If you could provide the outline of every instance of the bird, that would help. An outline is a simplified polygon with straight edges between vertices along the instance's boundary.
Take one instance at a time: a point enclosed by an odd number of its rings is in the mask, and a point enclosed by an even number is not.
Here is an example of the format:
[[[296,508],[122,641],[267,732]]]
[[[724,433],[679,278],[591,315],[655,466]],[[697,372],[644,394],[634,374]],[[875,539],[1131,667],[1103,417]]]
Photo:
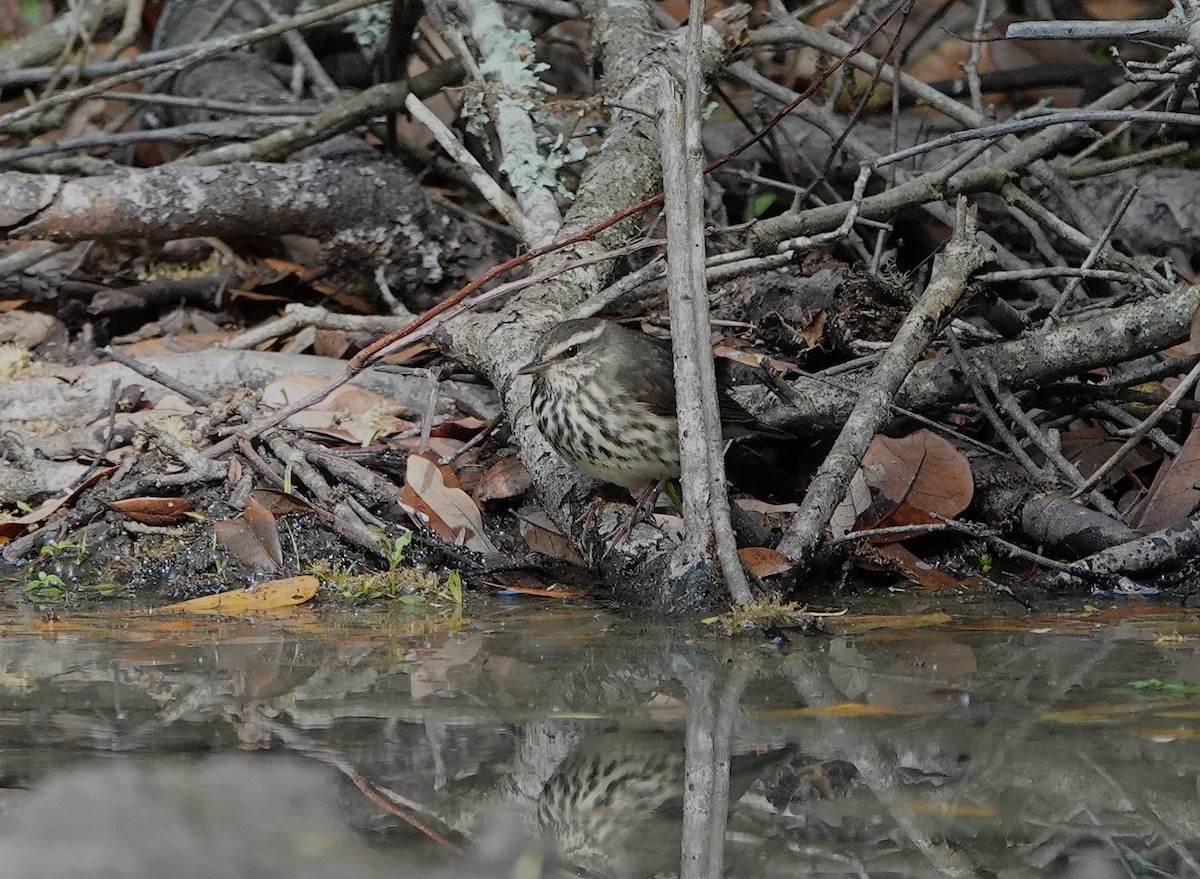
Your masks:
[[[537,813],[540,831],[562,859],[595,875],[610,877],[653,875],[679,867],[685,772],[685,747],[679,736],[651,731],[621,730],[589,735],[558,765],[545,783],[539,797]],[[767,769],[795,753],[791,745],[759,753],[733,755],[730,766],[729,802],[734,804]]]
[[[533,360],[516,371],[518,375],[533,375],[532,408],[537,427],[557,453],[582,474],[634,491],[680,475],[680,461],[672,350],[665,342],[603,318],[588,318],[563,321],[541,336]],[[763,425],[721,389],[719,403],[724,436],[728,440],[751,433],[782,436],[791,435]]]

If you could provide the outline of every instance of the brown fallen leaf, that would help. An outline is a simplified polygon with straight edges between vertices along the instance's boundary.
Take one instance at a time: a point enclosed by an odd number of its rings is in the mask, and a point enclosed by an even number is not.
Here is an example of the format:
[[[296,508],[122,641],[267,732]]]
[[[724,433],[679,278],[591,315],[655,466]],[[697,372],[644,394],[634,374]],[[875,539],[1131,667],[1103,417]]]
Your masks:
[[[981,589],[987,586],[986,582],[975,576],[970,576],[960,579],[926,562],[898,543],[889,543],[873,547],[877,555],[888,561],[899,573],[926,589],[955,589],[961,591]]]
[[[281,570],[283,562],[281,542],[276,517],[267,507],[251,496],[247,501],[242,519],[215,521],[214,526],[217,542],[243,565],[253,570]]]
[[[474,495],[480,503],[508,500],[524,495],[532,486],[532,478],[527,470],[516,454],[501,459],[484,473]]]
[[[56,511],[73,500],[81,493],[117,470],[116,466],[101,468],[83,482],[75,487],[66,495],[47,499],[28,513],[16,517],[4,516],[0,521],[0,543],[10,540],[24,533],[29,525],[40,523]]]
[[[792,569],[792,565],[788,558],[776,550],[765,547],[746,547],[738,549],[738,554],[744,563],[754,575],[760,578],[764,578],[788,572]]]
[[[928,430],[920,430],[901,438],[876,436],[864,457],[862,468],[874,498],[871,509],[860,518],[859,525],[864,528],[936,523],[933,513],[952,519],[970,504],[973,494],[973,479],[967,457],[947,440]]]
[[[499,554],[498,550],[485,535],[480,509],[467,493],[461,489],[447,485],[446,477],[436,463],[418,455],[410,455],[407,460],[406,477],[406,486],[430,515],[429,526],[445,540],[451,543],[461,542],[470,549],[487,554]]]
[[[584,561],[572,547],[567,539],[557,528],[547,515],[539,509],[518,514],[520,535],[531,551],[581,567],[585,566]]]
[[[192,509],[190,503],[181,498],[159,497],[141,497],[109,502],[109,507],[143,524],[162,526],[175,524],[185,519]]]
[[[1147,531],[1160,530],[1188,517],[1200,501],[1200,442],[1200,431],[1193,427],[1184,442],[1179,456],[1175,459],[1165,458],[1163,464],[1158,470],[1146,496],[1138,506],[1132,522],[1133,527]]]
[[[311,600],[317,593],[320,583],[316,577],[306,575],[265,582],[249,589],[240,589],[176,603],[158,609],[155,613],[218,613],[226,615],[246,615],[274,609],[296,606]]]

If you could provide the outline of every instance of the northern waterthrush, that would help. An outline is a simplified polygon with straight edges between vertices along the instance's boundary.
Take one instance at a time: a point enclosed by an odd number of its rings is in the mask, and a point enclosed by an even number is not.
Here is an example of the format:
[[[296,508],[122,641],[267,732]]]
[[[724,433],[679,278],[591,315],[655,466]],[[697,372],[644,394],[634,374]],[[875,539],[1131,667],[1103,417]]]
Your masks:
[[[545,783],[538,800],[538,821],[541,830],[563,859],[599,876],[616,877],[656,875],[679,867],[685,772],[685,746],[678,737],[666,734],[619,732],[588,737],[560,764]],[[728,793],[731,804],[739,800],[759,776],[794,752],[790,746],[756,754],[738,754],[731,757]]]
[[[533,375],[532,404],[536,425],[556,451],[581,473],[630,489],[639,489],[655,481],[679,477],[680,463],[672,351],[667,343],[606,320],[590,318],[562,322],[541,338],[534,360],[517,371],[521,375]],[[754,432],[787,435],[762,425],[722,390],[719,395],[723,432],[728,439]]]

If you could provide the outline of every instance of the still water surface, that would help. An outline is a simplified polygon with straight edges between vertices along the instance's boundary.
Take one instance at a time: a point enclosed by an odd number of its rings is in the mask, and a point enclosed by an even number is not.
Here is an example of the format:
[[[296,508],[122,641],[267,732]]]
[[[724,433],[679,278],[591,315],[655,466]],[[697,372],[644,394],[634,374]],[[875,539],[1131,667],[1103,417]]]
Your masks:
[[[560,876],[548,846],[563,850],[581,875],[625,877],[677,873],[686,832],[689,876],[1200,876],[1200,654],[1194,617],[1166,611],[983,623],[960,620],[837,620],[828,632],[792,635],[787,643],[718,636],[702,623],[634,623],[579,603],[479,600],[461,621],[388,613],[299,611],[253,620],[66,613],[53,625],[14,611],[0,617],[0,851],[5,876],[314,876]],[[719,787],[698,798],[708,809],[684,828],[681,800],[689,747],[698,784],[716,764]],[[732,753],[728,820],[721,834],[720,757]]]

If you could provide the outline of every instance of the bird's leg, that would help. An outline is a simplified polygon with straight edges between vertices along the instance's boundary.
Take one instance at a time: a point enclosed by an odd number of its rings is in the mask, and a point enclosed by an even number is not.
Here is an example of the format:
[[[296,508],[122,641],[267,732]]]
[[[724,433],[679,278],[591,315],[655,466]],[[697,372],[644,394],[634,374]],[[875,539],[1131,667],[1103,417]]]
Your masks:
[[[659,496],[665,484],[664,480],[655,480],[634,495],[635,502],[633,511],[628,521],[619,530],[615,532],[610,543],[610,548],[622,542],[628,538],[637,524],[644,521],[653,524],[653,512]]]
[[[635,497],[635,504],[629,530],[641,520],[653,524],[653,512],[657,504],[658,499],[664,488],[670,486],[667,480],[655,479]]]

